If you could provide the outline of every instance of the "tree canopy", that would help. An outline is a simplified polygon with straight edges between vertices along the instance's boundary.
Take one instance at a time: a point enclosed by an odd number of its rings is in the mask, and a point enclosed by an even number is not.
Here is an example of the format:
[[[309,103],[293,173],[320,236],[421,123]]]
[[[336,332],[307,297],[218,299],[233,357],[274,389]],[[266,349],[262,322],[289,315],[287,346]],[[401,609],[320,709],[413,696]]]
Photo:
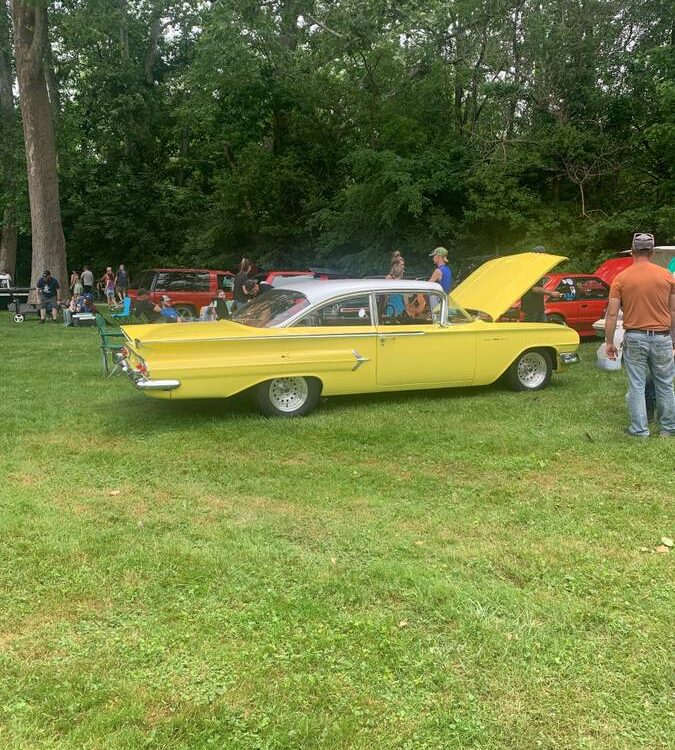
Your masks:
[[[383,271],[389,251],[400,248],[411,265],[422,264],[431,247],[444,244],[455,258],[525,249],[539,244],[574,257],[587,270],[610,252],[625,248],[633,230],[652,231],[663,244],[675,238],[673,159],[675,150],[672,5],[662,0],[319,0],[61,0],[48,4],[50,46],[47,78],[56,126],[62,217],[70,266],[124,262],[133,269],[156,263],[231,266],[244,254],[265,265],[333,265],[355,271]],[[29,240],[25,183],[3,179],[3,198],[17,208],[21,250]],[[3,178],[12,159],[2,158]]]

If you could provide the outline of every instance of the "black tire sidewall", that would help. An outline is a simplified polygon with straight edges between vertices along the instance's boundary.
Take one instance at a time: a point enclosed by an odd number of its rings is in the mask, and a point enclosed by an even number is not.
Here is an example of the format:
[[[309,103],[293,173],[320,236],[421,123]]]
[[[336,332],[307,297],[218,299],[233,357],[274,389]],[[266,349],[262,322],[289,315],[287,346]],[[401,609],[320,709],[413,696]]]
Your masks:
[[[173,306],[177,314],[182,318],[193,318],[196,316],[196,312],[194,308],[190,305],[185,305],[180,303]]]

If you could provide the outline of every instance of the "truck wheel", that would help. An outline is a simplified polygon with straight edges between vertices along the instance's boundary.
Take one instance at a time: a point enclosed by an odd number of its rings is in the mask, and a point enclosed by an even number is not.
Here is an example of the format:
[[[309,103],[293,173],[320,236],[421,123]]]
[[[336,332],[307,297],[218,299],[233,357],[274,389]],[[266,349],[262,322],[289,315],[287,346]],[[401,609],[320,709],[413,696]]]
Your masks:
[[[195,308],[189,305],[180,303],[173,307],[179,317],[186,319],[191,319],[196,317],[196,313]]]
[[[254,395],[256,403],[260,411],[269,416],[289,417],[302,416],[307,414],[314,410],[319,400],[321,385],[317,379],[304,377],[291,377],[287,378],[279,378],[263,382],[255,388]]]
[[[535,349],[524,352],[512,363],[507,372],[507,381],[513,390],[522,391],[533,391],[543,389],[549,383],[552,373],[552,367],[551,356],[546,350]]]
[[[548,322],[561,325],[567,325],[565,319],[561,315],[557,314],[551,314],[546,316]]]

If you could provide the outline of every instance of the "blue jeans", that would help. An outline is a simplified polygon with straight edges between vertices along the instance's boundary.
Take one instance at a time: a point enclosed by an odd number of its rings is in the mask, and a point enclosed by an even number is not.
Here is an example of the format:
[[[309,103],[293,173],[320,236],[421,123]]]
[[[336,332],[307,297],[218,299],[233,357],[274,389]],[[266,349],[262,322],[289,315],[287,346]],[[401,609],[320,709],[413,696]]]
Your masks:
[[[645,395],[646,376],[651,375],[653,380],[661,430],[663,433],[675,435],[675,396],[673,392],[673,380],[675,368],[673,361],[673,346],[671,338],[666,335],[650,335],[646,332],[627,331],[625,335],[623,354],[623,360],[628,379],[628,390],[626,398],[631,420],[628,430],[630,434],[645,437],[649,435]]]

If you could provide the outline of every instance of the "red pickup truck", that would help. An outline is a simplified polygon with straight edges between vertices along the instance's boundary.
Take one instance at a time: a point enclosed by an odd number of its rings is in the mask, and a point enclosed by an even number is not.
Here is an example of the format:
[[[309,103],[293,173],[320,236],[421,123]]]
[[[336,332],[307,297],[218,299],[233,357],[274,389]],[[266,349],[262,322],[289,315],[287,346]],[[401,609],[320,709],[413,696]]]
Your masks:
[[[140,288],[147,289],[153,302],[159,303],[163,295],[167,295],[171,300],[174,308],[181,317],[191,318],[198,317],[201,307],[209,304],[216,296],[219,289],[225,289],[228,299],[232,298],[233,279],[234,275],[228,271],[201,269],[156,268],[139,272],[133,279],[133,288],[128,290],[129,297],[136,298]]]

